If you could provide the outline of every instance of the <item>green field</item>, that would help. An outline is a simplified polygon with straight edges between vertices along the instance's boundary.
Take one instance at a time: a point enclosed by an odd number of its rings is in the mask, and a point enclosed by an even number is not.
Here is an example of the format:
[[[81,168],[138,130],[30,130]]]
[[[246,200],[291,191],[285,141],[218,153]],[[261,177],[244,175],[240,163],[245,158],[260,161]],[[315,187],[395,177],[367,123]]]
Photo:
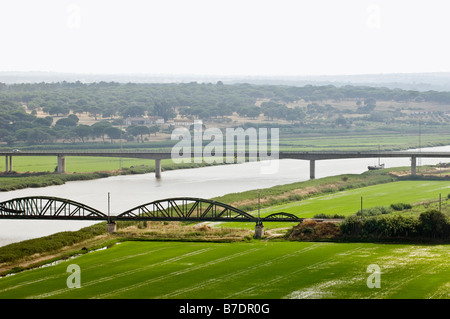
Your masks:
[[[56,265],[24,272],[0,279],[0,298],[116,298],[213,299],[232,298],[236,299],[259,298],[277,299],[284,298],[344,298],[450,298],[450,266],[448,262],[450,245],[391,245],[360,243],[339,243],[269,242],[256,242],[224,244],[216,243],[148,242],[124,242],[106,250],[92,252]],[[66,267],[74,263],[80,267],[80,288],[67,288],[69,274]],[[377,264],[381,272],[379,276],[380,288],[369,288],[366,283],[370,275],[367,271],[368,265]]]
[[[275,206],[262,210],[261,216],[275,212],[283,212],[292,213],[300,217],[312,217],[316,214],[323,213],[332,215],[336,214],[348,216],[357,212],[361,206],[361,197],[363,197],[363,209],[378,206],[388,206],[395,203],[406,203],[413,204],[433,200],[438,200],[440,192],[444,198],[450,191],[450,183],[447,181],[399,181],[385,184],[376,185],[350,190],[329,194],[283,205]]]
[[[85,172],[110,171],[119,169],[122,167],[127,167],[143,165],[150,166],[154,166],[154,160],[123,158],[89,157],[74,157],[66,156],[66,172],[72,173],[76,172],[80,173]],[[19,172],[54,172],[57,165],[57,156],[50,157],[46,156],[15,156],[13,159],[13,170]],[[0,171],[5,171],[5,161],[0,161]],[[163,160],[163,165],[167,161]]]
[[[284,137],[280,139],[280,151],[291,151],[295,150],[308,151],[377,151],[379,146],[383,150],[387,151],[396,150],[402,150],[410,148],[426,147],[447,145],[450,138],[449,134],[442,131],[442,134],[437,133],[429,134],[422,134],[420,143],[416,132],[407,134],[389,133],[379,133],[358,131],[352,134],[346,133],[340,134],[336,132],[331,133],[324,136],[302,136],[301,138],[295,137]]]
[[[361,207],[361,197],[363,197],[363,209],[366,209],[377,206],[389,206],[396,203],[406,203],[411,205],[429,201],[438,200],[441,193],[445,203],[447,200],[447,196],[450,192],[450,183],[447,181],[397,181],[338,192],[314,197],[307,199],[269,207],[260,210],[260,216],[264,217],[273,213],[283,212],[290,213],[302,218],[312,218],[315,214],[339,215],[348,216],[356,213]],[[222,223],[222,227],[246,227],[251,228],[255,226],[251,223]],[[264,224],[266,228],[271,228],[291,226],[294,224],[286,223],[268,222]],[[258,211],[254,211],[250,214],[256,215]]]

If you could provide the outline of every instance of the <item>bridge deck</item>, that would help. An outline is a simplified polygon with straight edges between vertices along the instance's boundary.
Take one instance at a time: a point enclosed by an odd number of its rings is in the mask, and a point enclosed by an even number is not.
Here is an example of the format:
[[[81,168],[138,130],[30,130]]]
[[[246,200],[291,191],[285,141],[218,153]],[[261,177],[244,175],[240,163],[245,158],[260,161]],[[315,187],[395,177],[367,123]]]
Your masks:
[[[450,158],[450,152],[430,152],[414,151],[382,152],[360,152],[356,151],[352,152],[344,151],[322,152],[283,151],[278,153],[264,156],[259,156],[259,160],[287,159],[310,160],[310,178],[315,179],[315,160],[322,160],[344,159],[365,158],[388,158],[411,157],[411,175],[416,175],[416,159],[421,157],[425,158]],[[161,159],[172,159],[172,152],[136,151],[125,151],[119,151],[41,151],[9,151],[11,152],[1,151],[0,155],[4,155],[6,159],[5,166],[5,172],[12,172],[12,160],[13,156],[58,156],[57,173],[65,173],[65,156],[72,156],[109,157],[129,158],[150,159],[155,160],[155,176],[158,180],[161,176]],[[258,154],[247,152],[243,154],[234,153],[238,156],[244,156],[251,160],[255,160]],[[191,159],[199,156],[195,153],[191,153]]]
[[[379,152],[363,151],[359,152],[355,151],[351,152],[347,151],[316,152],[284,151],[278,152],[278,158],[283,159],[295,159],[312,160],[358,158],[368,158],[381,157],[385,158],[394,157],[416,157],[439,158],[450,158],[450,152],[434,152],[412,151],[399,151]],[[0,151],[0,155],[7,156],[79,156],[102,157],[121,157],[130,158],[153,159],[170,159],[172,154],[168,152],[140,151],[22,151],[18,152],[8,151]],[[247,152],[245,156],[249,156],[253,154]],[[190,157],[195,157],[196,153],[192,153]]]

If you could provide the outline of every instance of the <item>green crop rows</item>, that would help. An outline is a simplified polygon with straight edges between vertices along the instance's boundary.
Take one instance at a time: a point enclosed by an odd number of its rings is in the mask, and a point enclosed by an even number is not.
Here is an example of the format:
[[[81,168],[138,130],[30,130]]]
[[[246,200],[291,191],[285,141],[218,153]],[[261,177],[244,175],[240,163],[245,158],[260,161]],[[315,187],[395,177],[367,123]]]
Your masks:
[[[447,181],[400,181],[389,183],[376,185],[350,190],[324,195],[305,200],[277,206],[270,207],[264,214],[280,211],[292,213],[300,217],[312,217],[316,214],[320,213],[329,214],[337,214],[347,216],[356,213],[361,207],[361,196],[363,199],[363,208],[367,208],[377,206],[388,206],[392,204],[401,202],[410,204],[419,203],[423,201],[435,200],[439,199],[440,192],[445,198],[450,191],[450,183]]]
[[[223,244],[217,243],[147,242],[124,242],[109,249],[90,253],[52,266],[28,271],[0,279],[0,298],[206,298],[349,298],[448,298],[450,293],[450,268],[448,261],[450,245],[392,245],[357,243],[258,242]],[[68,288],[67,281],[71,273],[67,272],[67,267],[72,264],[79,265],[80,288]],[[369,288],[366,282],[374,280],[367,270],[370,265],[377,265],[380,270],[379,278],[380,288]]]
[[[390,206],[391,204],[400,203],[417,204],[422,202],[438,200],[440,193],[443,200],[447,201],[447,196],[450,192],[450,183],[447,181],[398,181],[396,182],[386,183],[317,196],[307,199],[261,209],[260,216],[263,217],[275,213],[283,212],[290,213],[302,218],[311,218],[318,214],[349,216],[356,213],[361,207],[361,196],[363,199],[363,209],[379,206]],[[254,223],[222,223],[221,226],[226,227],[241,227],[254,228]],[[272,222],[268,222],[264,226],[272,228],[290,226],[294,224]],[[256,216],[257,210],[250,213]]]

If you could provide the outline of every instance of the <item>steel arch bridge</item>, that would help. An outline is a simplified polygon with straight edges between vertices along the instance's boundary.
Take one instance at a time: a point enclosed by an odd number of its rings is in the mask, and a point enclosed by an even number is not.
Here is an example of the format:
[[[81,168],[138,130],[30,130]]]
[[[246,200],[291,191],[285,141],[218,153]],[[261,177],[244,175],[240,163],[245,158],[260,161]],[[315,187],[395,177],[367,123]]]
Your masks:
[[[207,221],[218,222],[222,221],[227,222],[233,221],[238,222],[254,222],[259,223],[266,221],[300,222],[304,219],[291,214],[282,212],[273,214],[259,218],[230,205],[216,201],[202,198],[186,197],[169,198],[154,201],[135,207],[115,216],[109,216],[96,209],[81,203],[62,198],[43,196],[33,196],[13,199],[0,203],[0,219],[59,219],[82,220],[105,220],[109,222],[113,222],[122,220],[149,221],[191,221],[196,222]]]
[[[109,217],[96,209],[72,200],[54,197],[42,196],[33,196],[13,199],[0,203],[0,218],[7,219],[60,219],[83,220],[105,220]]]
[[[138,206],[124,212],[116,217],[117,220],[163,220],[184,221],[188,220],[203,221],[231,221],[229,220],[243,221],[254,220],[253,216],[241,210],[229,205],[212,200],[189,197],[178,197],[158,200]]]

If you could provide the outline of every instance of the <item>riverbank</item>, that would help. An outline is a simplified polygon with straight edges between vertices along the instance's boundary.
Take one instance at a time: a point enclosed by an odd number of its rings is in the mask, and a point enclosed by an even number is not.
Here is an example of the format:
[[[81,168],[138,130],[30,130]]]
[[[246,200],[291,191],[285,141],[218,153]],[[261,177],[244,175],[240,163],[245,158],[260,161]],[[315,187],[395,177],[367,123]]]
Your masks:
[[[267,188],[263,189],[229,194],[214,198],[214,200],[225,203],[246,211],[256,210],[260,205],[260,208],[264,208],[301,200],[324,194],[364,187],[372,185],[394,182],[399,178],[393,173],[398,169],[385,169],[376,171],[368,171],[361,174],[346,174],[321,178]],[[262,199],[258,201],[259,194]]]
[[[16,172],[8,173],[0,173],[0,192],[6,192],[20,189],[45,187],[55,185],[62,185],[68,182],[75,181],[84,181],[123,175],[131,175],[153,173],[155,172],[155,167],[151,165],[140,165],[114,170],[109,170],[92,172],[76,173],[66,173],[62,174],[47,172],[30,172],[20,173]],[[162,169],[164,171],[205,167],[218,164],[210,164],[205,162],[201,163],[187,163],[175,164],[172,162],[166,161]]]

